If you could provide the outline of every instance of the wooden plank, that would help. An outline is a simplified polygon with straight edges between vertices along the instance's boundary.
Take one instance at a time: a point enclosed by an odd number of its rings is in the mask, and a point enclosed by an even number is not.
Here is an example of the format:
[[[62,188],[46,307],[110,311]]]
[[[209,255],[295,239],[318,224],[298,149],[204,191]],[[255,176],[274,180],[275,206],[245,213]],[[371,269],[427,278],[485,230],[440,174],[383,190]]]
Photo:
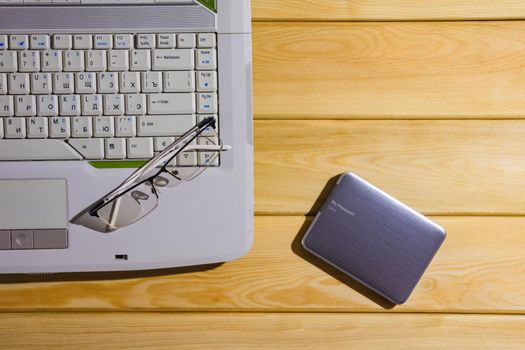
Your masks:
[[[525,114],[525,67],[523,63],[525,22],[509,22],[343,23],[254,23],[254,105],[256,118],[358,118],[522,118]]]
[[[486,0],[398,0],[394,1],[388,0],[298,0],[254,0],[252,4],[254,20],[259,21],[383,21],[432,20],[515,19],[525,19],[525,4],[520,0],[502,0],[498,1]]]
[[[225,314],[115,313],[3,314],[0,320],[0,339],[3,349],[69,349],[73,347],[84,349],[211,349],[326,349],[455,349],[522,349],[525,338],[525,316],[481,315],[390,315],[352,314]]]
[[[9,311],[91,310],[194,311],[235,311],[394,312],[525,313],[525,217],[435,217],[436,221],[447,229],[448,237],[406,305],[393,308],[382,300],[343,275],[312,257],[302,249],[299,242],[310,221],[300,217],[257,217],[255,244],[251,253],[242,259],[228,263],[214,269],[202,270],[195,268],[138,273],[128,272],[124,273],[72,274],[49,276],[0,276],[0,310]]]
[[[418,210],[428,214],[438,215],[477,214],[520,215],[525,213],[525,125],[525,121],[514,120],[500,121],[486,121],[482,120],[440,121],[389,120],[373,121],[331,121],[259,121],[255,122],[255,176],[256,212],[260,214],[296,214],[315,213],[339,174],[346,171],[352,171]]]

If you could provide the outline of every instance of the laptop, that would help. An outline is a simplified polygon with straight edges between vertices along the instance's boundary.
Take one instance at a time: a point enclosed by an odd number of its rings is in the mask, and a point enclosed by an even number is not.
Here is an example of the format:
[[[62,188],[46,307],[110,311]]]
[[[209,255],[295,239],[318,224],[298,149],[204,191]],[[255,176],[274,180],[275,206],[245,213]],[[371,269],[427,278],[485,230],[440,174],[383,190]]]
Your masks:
[[[0,0],[0,273],[46,273],[159,269],[225,262],[242,257],[250,250],[253,239],[253,170],[251,57],[251,12],[249,0]],[[223,152],[216,163],[192,181],[162,192],[156,209],[143,219],[113,232],[103,232],[76,220],[80,213],[115,188],[132,173],[194,126],[210,117],[215,118],[220,138],[229,151]],[[177,166],[197,169],[203,165],[198,150],[180,154],[175,161]]]

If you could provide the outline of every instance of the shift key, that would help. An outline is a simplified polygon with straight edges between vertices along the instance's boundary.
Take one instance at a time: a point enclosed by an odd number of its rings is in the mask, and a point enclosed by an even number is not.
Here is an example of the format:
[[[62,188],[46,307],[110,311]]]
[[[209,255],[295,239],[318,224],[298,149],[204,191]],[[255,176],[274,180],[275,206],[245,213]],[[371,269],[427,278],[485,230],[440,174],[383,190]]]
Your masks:
[[[196,97],[194,93],[175,93],[171,94],[152,94],[148,95],[148,114],[153,115],[187,114],[192,114],[196,112]]]
[[[196,125],[196,119],[194,115],[173,115],[171,116],[142,116],[138,117],[138,127],[137,125],[138,136],[142,137],[161,136],[181,136],[187,132]]]

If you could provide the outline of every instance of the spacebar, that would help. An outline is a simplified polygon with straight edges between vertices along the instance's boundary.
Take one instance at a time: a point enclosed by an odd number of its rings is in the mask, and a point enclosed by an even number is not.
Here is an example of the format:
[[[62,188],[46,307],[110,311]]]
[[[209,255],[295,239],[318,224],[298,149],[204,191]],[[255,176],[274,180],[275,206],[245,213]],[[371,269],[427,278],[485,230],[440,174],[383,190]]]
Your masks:
[[[84,158],[82,156],[62,140],[40,139],[23,139],[19,140],[0,140],[0,161],[25,160],[79,160]]]

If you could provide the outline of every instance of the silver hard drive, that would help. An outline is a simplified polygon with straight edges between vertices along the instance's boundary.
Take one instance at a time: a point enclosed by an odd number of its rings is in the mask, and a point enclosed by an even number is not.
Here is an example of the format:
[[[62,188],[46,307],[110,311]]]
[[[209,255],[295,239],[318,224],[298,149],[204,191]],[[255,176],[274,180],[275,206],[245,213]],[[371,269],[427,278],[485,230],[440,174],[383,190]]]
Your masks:
[[[407,300],[445,239],[445,230],[430,220],[354,174],[346,173],[340,177],[303,238],[302,243],[305,249],[394,303],[401,304]]]

